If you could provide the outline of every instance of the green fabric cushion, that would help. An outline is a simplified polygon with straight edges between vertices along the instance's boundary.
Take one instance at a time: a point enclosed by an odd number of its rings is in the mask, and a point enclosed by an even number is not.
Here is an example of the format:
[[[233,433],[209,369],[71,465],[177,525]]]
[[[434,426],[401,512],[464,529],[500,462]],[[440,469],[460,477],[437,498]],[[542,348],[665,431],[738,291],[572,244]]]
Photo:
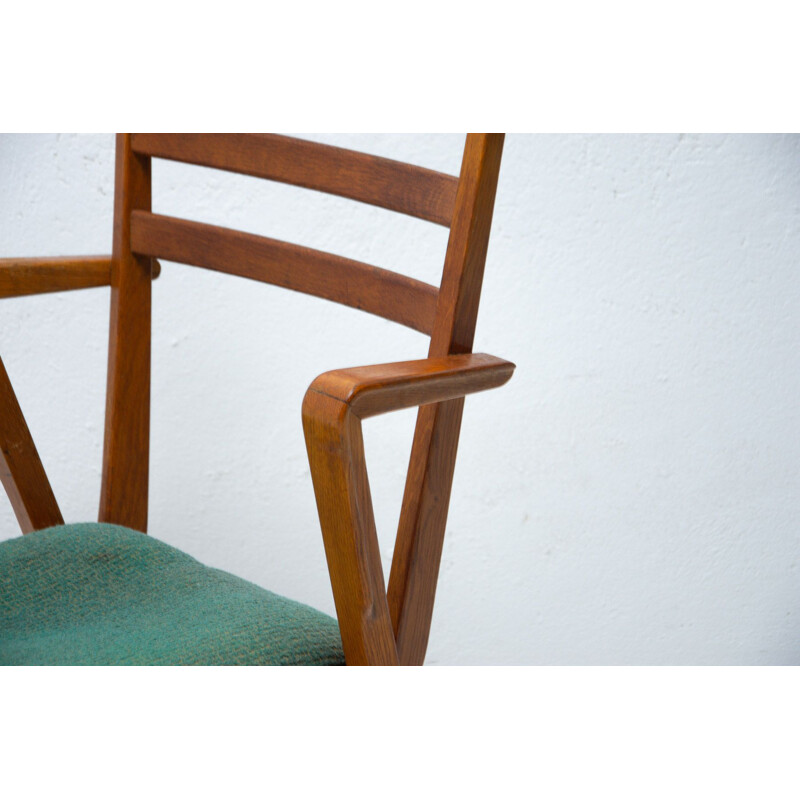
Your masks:
[[[204,566],[186,554],[147,535],[114,525],[85,523],[55,527],[0,543],[0,664],[138,665],[242,665],[329,665],[345,663],[337,621],[309,607],[277,595],[227,573]]]

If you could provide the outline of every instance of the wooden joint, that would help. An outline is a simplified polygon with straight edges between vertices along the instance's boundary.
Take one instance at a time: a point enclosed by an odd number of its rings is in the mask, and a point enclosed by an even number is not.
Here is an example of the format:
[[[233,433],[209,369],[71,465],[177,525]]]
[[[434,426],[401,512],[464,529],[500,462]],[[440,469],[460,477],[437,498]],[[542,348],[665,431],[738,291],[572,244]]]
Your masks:
[[[302,412],[305,438],[330,577],[346,661],[351,665],[390,665],[399,663],[389,610],[365,462],[361,423],[347,404],[310,388],[304,399]]]
[[[113,265],[112,256],[90,256],[74,257],[69,256],[46,258],[0,258],[0,298],[7,298],[111,286]],[[157,259],[152,259],[152,280],[157,279],[161,272],[161,266]]]
[[[455,399],[460,409],[463,395],[501,385],[510,378],[515,365],[492,356],[470,354],[333,371],[319,376],[311,385],[304,398],[302,410],[303,424],[320,521],[347,664],[396,664],[407,660],[399,650],[392,618],[381,562],[365,460],[361,420],[366,417],[416,405],[432,404],[435,409],[444,401]]]

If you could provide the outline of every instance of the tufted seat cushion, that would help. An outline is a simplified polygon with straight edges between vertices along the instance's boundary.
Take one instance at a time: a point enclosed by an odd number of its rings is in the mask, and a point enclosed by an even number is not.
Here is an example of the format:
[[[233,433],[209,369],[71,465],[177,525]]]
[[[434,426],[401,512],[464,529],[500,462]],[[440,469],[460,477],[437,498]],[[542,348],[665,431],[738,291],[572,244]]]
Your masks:
[[[184,553],[151,537],[116,525],[85,523],[59,526],[0,543],[0,664],[138,665],[332,665],[344,663],[338,624],[331,617],[219,570],[206,567]]]

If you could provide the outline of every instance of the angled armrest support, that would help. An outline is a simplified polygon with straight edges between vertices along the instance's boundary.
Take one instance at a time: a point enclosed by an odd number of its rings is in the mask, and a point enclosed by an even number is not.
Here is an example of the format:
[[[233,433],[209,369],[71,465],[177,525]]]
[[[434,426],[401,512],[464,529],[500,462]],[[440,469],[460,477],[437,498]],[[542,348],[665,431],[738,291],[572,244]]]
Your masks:
[[[385,587],[364,454],[361,419],[390,411],[449,400],[502,385],[511,377],[515,366],[509,362],[484,354],[465,354],[398,363],[338,370],[322,374],[310,386],[303,403],[303,422],[307,448],[333,591],[347,664],[398,664],[399,658]]]
[[[0,358],[0,479],[5,489],[23,533],[63,524],[63,519],[3,363]]]
[[[5,298],[106,286],[111,286],[112,258],[108,256],[88,256],[40,258],[0,258],[0,298]],[[157,278],[160,273],[160,265],[154,259],[153,264],[153,279]]]
[[[37,451],[7,374],[0,358],[0,479],[8,495],[23,533],[27,533],[63,523],[62,517]],[[69,256],[40,258],[0,258],[0,299],[112,285],[112,256]],[[159,262],[152,260],[152,277],[157,279],[161,268]]]

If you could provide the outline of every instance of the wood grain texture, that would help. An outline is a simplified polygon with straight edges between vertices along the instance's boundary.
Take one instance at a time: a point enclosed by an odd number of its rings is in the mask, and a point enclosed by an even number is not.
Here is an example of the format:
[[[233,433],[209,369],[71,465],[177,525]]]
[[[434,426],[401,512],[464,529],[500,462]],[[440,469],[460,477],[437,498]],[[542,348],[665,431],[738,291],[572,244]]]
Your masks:
[[[401,664],[422,664],[427,647],[452,485],[464,400],[457,399],[422,407],[418,414],[389,581],[388,597]],[[504,134],[469,134],[466,141],[455,209],[446,255],[429,357],[471,352],[476,322],[503,144]]]
[[[0,259],[0,299],[90,288],[111,286],[112,264],[111,256],[90,256],[74,257],[68,256],[49,258],[10,258]],[[153,259],[152,278],[157,280],[161,271],[161,264]]]
[[[49,482],[3,363],[0,358],[0,477],[20,526],[23,534],[57,525],[63,524],[63,519]]]
[[[111,256],[88,256],[83,257],[32,258],[8,258],[0,259],[0,298],[5,298],[105,286],[111,285]]]
[[[469,134],[466,142],[454,220],[448,243],[434,329],[429,353],[432,357],[472,350],[489,240],[504,140],[504,134]]]
[[[387,600],[365,460],[361,423],[345,403],[310,389],[306,394],[302,408],[303,426],[333,593],[347,665],[395,665],[398,660]]]
[[[320,376],[311,384],[303,402],[303,421],[310,466],[347,664],[397,664],[398,656],[386,593],[364,455],[361,418],[426,403],[433,403],[500,386],[512,376],[514,364],[485,354],[476,354],[369,366],[331,371]],[[440,436],[449,432],[440,427]]]
[[[280,286],[340,303],[372,313],[428,334],[432,332],[438,293],[435,287],[399,274],[338,256],[293,244],[211,225],[134,210],[131,216],[131,246],[135,253],[202,267]]]
[[[149,211],[151,203],[150,159],[132,153],[130,134],[118,134],[116,146],[116,169],[109,351],[104,448],[99,521],[119,524],[144,532],[147,526],[149,463],[151,301],[151,258],[133,255],[130,244],[130,214],[136,210]]]
[[[345,197],[392,210],[447,226],[451,224],[458,182],[456,177],[408,164],[341,148],[275,134],[241,133],[211,134],[188,133],[180,134],[141,133],[133,135],[133,150],[142,154],[216,168],[273,180]]]
[[[465,395],[502,385],[510,378],[515,365],[492,356],[471,354],[503,142],[502,134],[468,134],[459,179],[389,160],[276,135],[258,134],[118,134],[117,142],[113,256],[72,259],[7,259],[0,262],[0,297],[111,285],[111,318],[106,422],[99,520],[147,530],[149,454],[151,282],[160,268],[156,256],[275,284],[365,310],[432,335],[428,359],[330,371],[314,380],[303,401],[303,423],[326,554],[348,664],[422,664],[427,646]],[[208,225],[151,214],[150,156],[168,158],[273,179],[367,202],[451,227],[441,289],[378,268],[299,246]],[[364,417],[420,405],[387,594],[380,558],[360,424]],[[5,371],[0,361],[0,410],[1,476],[24,531],[61,523],[61,516]]]
[[[396,410],[444,401],[501,386],[509,380],[515,368],[514,363],[486,354],[461,354],[450,356],[335,370],[320,375],[311,385],[311,390],[327,395],[346,404],[355,415],[361,419]]]

